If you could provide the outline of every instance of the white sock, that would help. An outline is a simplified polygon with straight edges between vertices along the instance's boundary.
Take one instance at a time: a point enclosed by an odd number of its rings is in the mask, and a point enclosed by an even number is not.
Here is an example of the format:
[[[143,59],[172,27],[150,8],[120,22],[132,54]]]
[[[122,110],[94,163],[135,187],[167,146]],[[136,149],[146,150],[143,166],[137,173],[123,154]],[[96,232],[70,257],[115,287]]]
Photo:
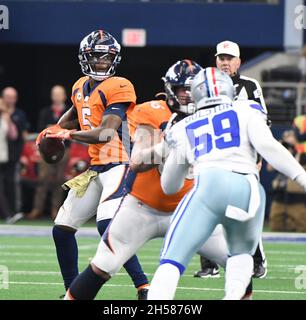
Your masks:
[[[155,273],[149,288],[148,296],[148,300],[173,300],[175,295],[176,288],[180,277],[180,273],[178,268],[170,263],[166,263],[159,266]]]
[[[231,257],[227,260],[225,278],[226,278],[225,287],[225,295],[224,300],[240,300],[245,294],[246,289],[250,282],[252,276],[253,270],[253,259],[251,255],[246,254],[242,254]]]

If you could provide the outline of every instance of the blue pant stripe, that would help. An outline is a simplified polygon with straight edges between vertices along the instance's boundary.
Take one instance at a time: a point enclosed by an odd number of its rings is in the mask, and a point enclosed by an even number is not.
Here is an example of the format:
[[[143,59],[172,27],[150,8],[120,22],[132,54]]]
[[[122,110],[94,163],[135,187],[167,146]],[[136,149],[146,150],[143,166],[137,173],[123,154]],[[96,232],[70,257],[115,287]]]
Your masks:
[[[182,275],[184,273],[185,269],[185,267],[181,264],[173,260],[167,259],[163,259],[160,261],[160,265],[165,264],[167,264],[168,263],[173,265],[179,269],[180,275]]]
[[[179,215],[178,213],[177,216],[179,217],[177,222],[175,224],[174,219],[172,222],[166,236],[165,241],[165,245],[163,249],[162,255],[163,257],[166,253],[169,247],[176,229],[184,214],[188,206],[194,195],[195,194],[199,184],[199,179],[197,179],[197,183],[193,190],[192,190],[188,196],[188,198],[186,197],[183,202],[180,208],[182,210]],[[174,225],[174,227],[171,226]],[[170,240],[169,238],[170,236]]]

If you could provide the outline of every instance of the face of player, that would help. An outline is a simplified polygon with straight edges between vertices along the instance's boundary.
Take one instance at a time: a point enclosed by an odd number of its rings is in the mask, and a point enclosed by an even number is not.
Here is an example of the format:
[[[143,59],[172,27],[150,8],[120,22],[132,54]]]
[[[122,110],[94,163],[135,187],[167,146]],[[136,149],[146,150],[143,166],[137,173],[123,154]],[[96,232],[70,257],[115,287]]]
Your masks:
[[[229,55],[224,54],[222,55],[217,56],[216,60],[216,64],[217,68],[228,74],[228,75],[232,77],[236,74],[237,74],[238,70],[240,67],[241,62],[240,58],[239,58]]]
[[[191,98],[190,89],[185,87],[179,87],[175,90],[175,94],[177,98],[180,105],[187,105],[192,102]]]
[[[112,65],[113,62],[115,58],[115,55],[111,54],[107,54],[96,52],[92,53],[91,52],[89,59],[89,63],[91,64],[92,68],[95,72],[107,72]]]

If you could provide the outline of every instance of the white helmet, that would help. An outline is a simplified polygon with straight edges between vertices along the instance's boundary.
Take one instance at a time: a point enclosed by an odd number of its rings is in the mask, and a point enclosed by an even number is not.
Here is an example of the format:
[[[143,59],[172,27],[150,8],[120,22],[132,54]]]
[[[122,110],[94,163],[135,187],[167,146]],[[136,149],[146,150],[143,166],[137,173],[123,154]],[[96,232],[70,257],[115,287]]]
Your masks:
[[[196,105],[196,110],[210,107],[221,104],[230,103],[233,101],[236,94],[234,85],[232,80],[229,75],[222,71],[216,68],[212,67],[207,68],[202,70],[197,74],[192,82],[191,87],[191,94],[194,101]]]

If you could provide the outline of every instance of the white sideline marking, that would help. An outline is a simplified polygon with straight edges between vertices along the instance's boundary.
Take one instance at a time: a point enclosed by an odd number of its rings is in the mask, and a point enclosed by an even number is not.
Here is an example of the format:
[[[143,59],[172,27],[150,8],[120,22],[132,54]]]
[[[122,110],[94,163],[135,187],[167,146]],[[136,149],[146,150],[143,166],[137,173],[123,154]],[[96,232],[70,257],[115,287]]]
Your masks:
[[[14,275],[29,275],[48,276],[60,276],[61,274],[60,272],[52,271],[28,271],[20,270],[22,271],[16,270],[12,270],[14,271],[9,271],[9,274]],[[294,280],[297,278],[295,277],[273,277],[267,276],[266,280]],[[128,277],[128,274],[126,273],[118,273],[113,277],[124,276]],[[183,278],[184,277],[195,277],[191,274],[184,274]],[[144,273],[148,276],[153,276],[153,273]],[[206,280],[204,279],[203,279],[204,281]]]
[[[22,282],[10,281],[9,284],[26,285],[51,285],[55,286],[60,285],[61,287],[64,283],[54,282]],[[288,294],[305,294],[306,292],[306,291],[286,291],[266,290],[253,290],[253,292],[263,293]],[[178,287],[177,289],[181,290],[202,291],[224,291],[224,289],[222,288],[208,288],[188,287]],[[134,286],[133,285],[129,285],[119,284],[118,285],[114,284],[106,284],[105,287],[118,287],[120,288],[125,287],[129,287],[134,288]],[[4,282],[5,285],[8,282]]]
[[[5,263],[26,264],[42,264],[57,265],[58,263],[55,259],[45,260],[14,260],[0,259],[0,263]],[[297,265],[293,264],[275,264],[268,266],[268,270],[273,270],[282,269],[282,271],[285,271],[284,268],[289,269],[295,269]],[[151,259],[156,261],[157,262],[153,262],[141,261],[141,264],[145,266],[157,266],[159,262],[157,257],[156,259]],[[188,264],[189,268],[190,266],[199,267],[199,263],[195,261]]]
[[[38,249],[44,249],[51,250],[55,250],[55,247],[53,243],[50,245],[39,245],[35,244],[31,245],[24,245],[22,244],[18,245],[4,244],[0,245],[0,249],[32,249],[33,251],[33,248]],[[95,244],[83,245],[79,245],[78,248],[80,250],[96,249],[98,246],[98,242]]]
[[[298,251],[285,251],[269,250],[264,250],[266,254],[281,255],[306,255],[306,252]]]
[[[4,244],[0,245],[0,250],[3,249],[29,249],[33,250],[33,247],[35,246],[35,250],[40,249],[42,249],[55,252],[55,247],[52,243],[52,245],[23,245],[22,244],[18,245],[17,245]],[[293,255],[306,256],[306,252],[300,251],[287,251],[269,250],[265,250],[266,255],[270,255],[268,254],[275,255]],[[85,250],[83,251],[90,250],[95,249],[95,251],[98,247],[98,242],[97,244],[79,245],[78,248],[80,250]],[[153,252],[159,254],[160,246],[156,246],[156,248],[145,248],[146,253],[147,252]],[[3,254],[2,252],[1,250],[1,254]]]
[[[51,259],[46,261],[47,260],[14,260],[0,259],[0,263],[7,263],[26,264],[57,264],[59,263],[55,260]],[[288,264],[289,265],[283,264],[275,264],[268,266],[269,269],[286,268],[291,269],[295,269],[296,267],[296,265]],[[157,266],[159,262],[158,259],[158,258],[154,259],[151,259],[153,260],[151,261],[156,260],[155,262],[151,262],[147,261],[141,262],[142,265],[150,265]],[[191,262],[188,266],[199,266],[199,264],[196,260],[195,262]]]

